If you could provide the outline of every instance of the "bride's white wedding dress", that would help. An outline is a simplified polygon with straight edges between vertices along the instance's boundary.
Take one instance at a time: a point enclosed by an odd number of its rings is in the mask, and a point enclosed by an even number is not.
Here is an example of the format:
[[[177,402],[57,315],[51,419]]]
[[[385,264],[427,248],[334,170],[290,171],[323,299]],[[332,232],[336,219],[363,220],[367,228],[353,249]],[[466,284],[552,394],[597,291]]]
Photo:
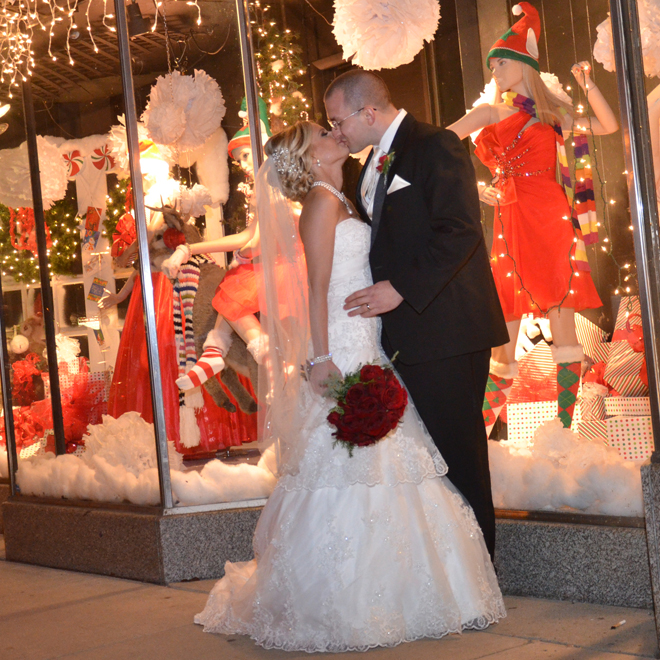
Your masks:
[[[298,472],[281,477],[262,513],[254,536],[255,561],[225,565],[226,575],[213,587],[204,611],[194,618],[208,632],[249,635],[262,647],[312,652],[360,650],[428,637],[436,638],[468,628],[482,629],[506,615],[497,580],[472,510],[445,476],[446,466],[410,403],[397,430],[373,446],[355,449],[351,459],[343,446],[333,447],[332,428],[325,419],[333,403],[313,394],[306,384],[300,397],[306,420],[301,442],[306,443]],[[357,369],[360,364],[386,359],[379,346],[379,320],[348,316],[343,309],[344,299],[351,293],[372,284],[368,260],[370,227],[351,217],[337,225],[334,259],[328,297],[329,342],[334,362],[343,373]]]

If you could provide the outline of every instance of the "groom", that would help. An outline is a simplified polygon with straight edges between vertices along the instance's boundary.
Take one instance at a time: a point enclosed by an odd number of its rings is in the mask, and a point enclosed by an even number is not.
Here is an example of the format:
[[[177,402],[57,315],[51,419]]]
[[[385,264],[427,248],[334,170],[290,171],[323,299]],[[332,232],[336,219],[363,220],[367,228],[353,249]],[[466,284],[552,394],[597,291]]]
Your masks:
[[[448,466],[448,476],[472,506],[492,557],[494,549],[495,527],[486,437],[482,408],[489,369],[490,349],[508,342],[508,334],[494,284],[481,225],[475,174],[469,155],[455,133],[416,121],[410,114],[393,107],[387,87],[379,76],[362,70],[352,70],[336,78],[325,92],[325,106],[335,139],[344,142],[353,154],[374,146],[360,177],[356,198],[361,216],[372,225],[370,261],[374,284],[347,297],[345,307],[351,315],[382,316],[382,345],[389,357],[397,353],[396,366],[426,426]]]

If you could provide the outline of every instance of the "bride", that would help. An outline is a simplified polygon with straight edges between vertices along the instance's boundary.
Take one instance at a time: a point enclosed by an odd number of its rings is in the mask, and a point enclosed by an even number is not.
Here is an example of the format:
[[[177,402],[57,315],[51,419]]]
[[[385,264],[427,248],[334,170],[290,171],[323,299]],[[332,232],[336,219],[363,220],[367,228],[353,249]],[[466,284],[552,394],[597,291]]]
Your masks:
[[[428,637],[437,638],[469,628],[482,629],[506,615],[496,577],[474,514],[447,477],[444,462],[410,402],[397,429],[372,446],[355,448],[351,458],[343,446],[333,446],[332,428],[325,419],[334,402],[322,396],[329,376],[346,374],[369,362],[388,363],[379,343],[379,319],[348,316],[342,307],[348,294],[372,284],[369,263],[370,230],[341,192],[343,167],[349,149],[335,141],[330,132],[311,122],[300,122],[269,139],[265,150],[269,157],[258,173],[256,189],[263,272],[262,318],[269,335],[269,407],[263,428],[277,450],[279,481],[262,512],[254,537],[254,561],[225,565],[225,576],[212,589],[204,611],[194,618],[208,632],[248,635],[263,647],[312,652],[362,650]],[[289,200],[303,203],[298,223]],[[308,381],[303,379],[299,366],[315,355],[307,366]]]

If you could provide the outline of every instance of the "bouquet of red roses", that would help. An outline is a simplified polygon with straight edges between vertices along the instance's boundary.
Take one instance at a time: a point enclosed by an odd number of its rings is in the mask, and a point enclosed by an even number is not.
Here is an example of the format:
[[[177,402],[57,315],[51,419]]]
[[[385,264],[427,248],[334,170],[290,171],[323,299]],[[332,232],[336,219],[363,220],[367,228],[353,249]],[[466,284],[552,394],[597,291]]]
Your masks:
[[[344,445],[352,456],[354,447],[360,447],[374,444],[396,428],[403,414],[408,401],[407,391],[400,384],[391,367],[368,364],[362,367],[358,371],[348,374],[343,380],[329,383],[327,395],[337,400],[337,404],[330,412],[327,421],[337,429],[333,434],[336,440],[333,446],[338,443]]]

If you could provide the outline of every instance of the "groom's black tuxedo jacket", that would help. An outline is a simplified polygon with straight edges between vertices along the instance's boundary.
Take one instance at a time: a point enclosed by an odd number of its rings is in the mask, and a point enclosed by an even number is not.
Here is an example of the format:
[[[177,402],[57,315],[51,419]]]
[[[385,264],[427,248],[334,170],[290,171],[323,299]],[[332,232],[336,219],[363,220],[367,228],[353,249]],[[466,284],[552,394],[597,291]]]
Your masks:
[[[398,359],[405,364],[415,364],[485,350],[508,342],[508,334],[494,283],[480,220],[480,210],[474,169],[466,150],[454,132],[419,122],[407,113],[399,127],[390,150],[394,155],[386,175],[380,175],[374,203],[370,263],[374,281],[389,280],[405,301],[395,309],[383,315],[383,345],[389,356],[399,350]],[[357,206],[364,219],[368,219],[362,203],[361,184],[369,159],[358,184]],[[411,184],[387,194],[396,176]]]

